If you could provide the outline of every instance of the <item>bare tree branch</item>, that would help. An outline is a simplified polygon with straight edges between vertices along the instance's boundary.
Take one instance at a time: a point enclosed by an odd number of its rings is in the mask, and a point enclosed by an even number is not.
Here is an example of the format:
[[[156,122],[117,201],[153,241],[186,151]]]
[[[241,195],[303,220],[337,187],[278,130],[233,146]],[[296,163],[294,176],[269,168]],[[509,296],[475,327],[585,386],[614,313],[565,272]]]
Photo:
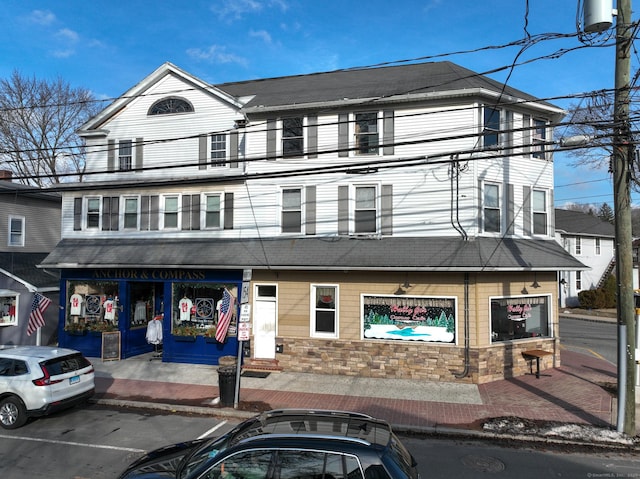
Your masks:
[[[81,88],[73,88],[66,82],[59,78],[53,81],[45,81],[25,77],[15,70],[9,79],[0,80],[0,169],[9,169],[21,183],[42,187],[66,181],[82,181],[85,170],[85,152],[83,140],[76,133],[80,126],[97,113],[98,109],[95,99],[89,90]]]

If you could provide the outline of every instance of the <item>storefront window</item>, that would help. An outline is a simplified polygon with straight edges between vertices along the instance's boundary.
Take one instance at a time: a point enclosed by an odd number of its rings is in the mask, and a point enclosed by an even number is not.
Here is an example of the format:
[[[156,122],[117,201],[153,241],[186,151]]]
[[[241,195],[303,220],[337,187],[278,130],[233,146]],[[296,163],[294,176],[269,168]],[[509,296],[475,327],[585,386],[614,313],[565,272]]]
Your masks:
[[[88,331],[102,332],[107,331],[113,331],[118,329],[119,302],[117,294],[119,285],[115,282],[101,281],[67,281],[67,303],[65,325],[65,331],[70,334],[79,334]]]
[[[216,329],[219,319],[229,317],[228,335],[235,335],[237,331],[236,317],[237,287],[229,287],[223,284],[215,283],[174,283],[172,287],[172,335],[177,336],[195,336],[202,335],[206,337],[215,337]],[[225,302],[225,289],[227,293]]]
[[[527,296],[523,297],[491,299],[491,308],[492,342],[539,337],[550,337],[549,316],[549,296]]]
[[[370,339],[421,341],[451,343],[455,341],[455,330],[456,324],[455,315],[456,307],[454,298],[440,298],[399,296],[375,296],[363,295],[363,338]]]
[[[18,293],[12,292],[13,291],[0,290],[0,326],[14,326],[18,324],[17,318],[18,306]]]

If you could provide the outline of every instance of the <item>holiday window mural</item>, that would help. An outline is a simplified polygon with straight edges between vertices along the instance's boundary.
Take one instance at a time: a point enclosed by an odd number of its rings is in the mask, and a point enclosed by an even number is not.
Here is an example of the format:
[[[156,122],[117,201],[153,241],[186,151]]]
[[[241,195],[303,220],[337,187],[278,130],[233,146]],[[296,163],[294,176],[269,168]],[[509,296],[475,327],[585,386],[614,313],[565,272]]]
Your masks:
[[[456,312],[455,298],[447,298],[396,296],[378,296],[362,295],[363,324],[363,337],[367,339],[402,340],[451,343],[455,342]]]

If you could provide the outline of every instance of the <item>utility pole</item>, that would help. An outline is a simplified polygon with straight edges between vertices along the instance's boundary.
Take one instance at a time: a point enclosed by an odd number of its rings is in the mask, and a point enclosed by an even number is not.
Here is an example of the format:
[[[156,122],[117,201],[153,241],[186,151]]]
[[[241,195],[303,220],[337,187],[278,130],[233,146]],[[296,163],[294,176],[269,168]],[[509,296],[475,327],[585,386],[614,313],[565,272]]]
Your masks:
[[[631,22],[631,0],[617,0],[616,42],[615,85],[614,112],[613,119],[614,128],[612,165],[615,215],[617,303],[618,347],[618,404],[617,431],[631,436],[635,435],[635,311],[633,285],[632,235],[631,220],[630,169],[635,150],[630,131],[629,104],[630,82],[630,50],[632,45]]]

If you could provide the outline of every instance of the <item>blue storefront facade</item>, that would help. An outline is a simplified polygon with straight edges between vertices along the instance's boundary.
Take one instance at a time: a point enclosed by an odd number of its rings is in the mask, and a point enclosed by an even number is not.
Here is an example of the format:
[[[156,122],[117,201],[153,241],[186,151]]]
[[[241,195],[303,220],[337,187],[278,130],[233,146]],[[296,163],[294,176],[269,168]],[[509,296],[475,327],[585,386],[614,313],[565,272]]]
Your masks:
[[[236,356],[238,351],[237,330],[238,306],[241,302],[242,271],[234,271],[124,268],[61,270],[59,325],[58,329],[59,345],[78,350],[91,357],[100,357],[103,352],[103,333],[115,333],[120,343],[118,355],[121,359],[155,351],[166,362],[173,362],[217,365],[221,356]],[[224,339],[215,339],[219,318],[228,317],[228,328]]]

